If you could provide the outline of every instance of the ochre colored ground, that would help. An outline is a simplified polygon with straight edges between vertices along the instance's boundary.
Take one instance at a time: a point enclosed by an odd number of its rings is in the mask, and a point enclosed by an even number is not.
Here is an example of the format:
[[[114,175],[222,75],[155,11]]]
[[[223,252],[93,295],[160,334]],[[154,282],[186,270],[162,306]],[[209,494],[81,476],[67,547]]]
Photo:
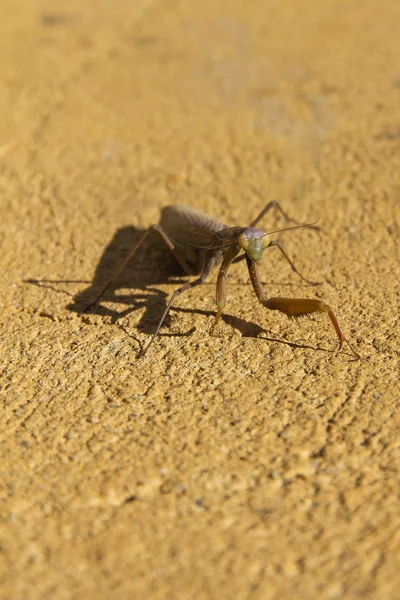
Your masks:
[[[398,306],[400,215],[400,2],[372,0],[279,0],[229,1],[71,0],[64,4],[43,0],[4,0],[0,3],[1,409],[0,597],[13,600],[248,599],[262,600],[359,598],[397,600],[400,596],[399,436],[400,432]],[[273,248],[265,253],[260,270],[269,295],[319,297],[331,305],[362,360],[355,361],[347,346],[338,354],[336,335],[325,316],[294,322],[257,304],[243,262],[231,268],[224,321],[210,334],[215,308],[215,273],[207,284],[179,297],[161,336],[143,360],[136,355],[150,336],[170,294],[183,281],[163,247],[154,238],[144,245],[102,304],[83,317],[79,313],[139,236],[159,215],[161,207],[178,202],[195,206],[231,225],[247,225],[271,198],[277,198],[290,215],[303,222],[319,217],[320,232],[307,229],[284,233],[285,247],[300,271],[323,284],[313,288],[303,283]],[[262,222],[264,230],[285,226],[276,212]]]

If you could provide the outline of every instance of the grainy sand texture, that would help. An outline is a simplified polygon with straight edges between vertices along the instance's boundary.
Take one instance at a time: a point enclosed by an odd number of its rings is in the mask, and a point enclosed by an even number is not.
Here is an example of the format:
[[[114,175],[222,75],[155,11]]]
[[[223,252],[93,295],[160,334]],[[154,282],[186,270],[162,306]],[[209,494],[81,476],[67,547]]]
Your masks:
[[[9,600],[269,600],[400,599],[399,439],[400,109],[400,2],[371,0],[163,0],[68,0],[0,0],[0,195],[1,221],[0,597]],[[290,216],[303,223],[318,219],[319,230],[299,229],[279,236],[300,272],[321,284],[312,288],[294,274],[277,249],[266,249],[259,268],[266,293],[271,296],[319,298],[331,305],[361,360],[356,360],[346,345],[339,353],[336,335],[326,315],[294,321],[257,303],[243,261],[230,268],[225,316],[214,330],[216,272],[206,284],[181,295],[149,353],[139,360],[138,353],[153,332],[172,292],[186,280],[159,239],[150,236],[100,303],[84,316],[79,311],[93,298],[146,228],[158,221],[162,207],[178,203],[194,206],[229,225],[248,225],[271,199],[277,199]],[[272,210],[260,224],[266,230],[285,227],[283,216]]]

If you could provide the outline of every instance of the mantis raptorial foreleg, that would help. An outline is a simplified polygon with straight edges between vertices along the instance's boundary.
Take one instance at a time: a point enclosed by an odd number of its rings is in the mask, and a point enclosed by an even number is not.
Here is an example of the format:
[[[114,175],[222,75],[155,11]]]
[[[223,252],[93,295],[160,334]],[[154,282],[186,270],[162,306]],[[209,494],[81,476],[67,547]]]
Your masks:
[[[277,310],[292,318],[306,316],[313,313],[326,313],[328,316],[337,334],[339,341],[339,351],[345,341],[355,356],[360,358],[345,337],[336,317],[330,306],[320,300],[314,299],[301,299],[276,297],[268,298],[265,293],[259,277],[257,263],[250,259],[246,254],[246,259],[251,281],[256,295],[260,303],[270,310]]]
[[[100,299],[120,274],[141,245],[151,232],[157,233],[165,243],[178,262],[180,264],[187,275],[194,275],[193,270],[187,263],[177,250],[175,246],[169,237],[165,233],[159,225],[151,225],[146,231],[135,245],[124,261],[122,263],[116,270],[111,278],[97,296],[82,312],[86,312],[92,308]]]

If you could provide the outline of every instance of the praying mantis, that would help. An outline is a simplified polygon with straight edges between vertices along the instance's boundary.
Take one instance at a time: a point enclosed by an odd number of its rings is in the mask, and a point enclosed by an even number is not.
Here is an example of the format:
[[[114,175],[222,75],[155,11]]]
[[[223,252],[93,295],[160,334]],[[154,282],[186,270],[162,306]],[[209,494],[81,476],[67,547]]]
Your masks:
[[[293,270],[299,277],[311,285],[317,285],[303,276],[297,269],[278,240],[271,239],[271,234],[301,227],[310,227],[314,224],[298,224],[294,227],[268,232],[255,228],[260,220],[273,208],[279,211],[286,220],[293,221],[285,212],[277,201],[271,200],[248,227],[240,226],[231,227],[197,209],[182,205],[167,206],[162,210],[159,224],[150,226],[139,240],[108,282],[93,301],[82,312],[86,312],[97,303],[134,255],[146,238],[153,232],[159,235],[187,275],[198,276],[195,280],[186,283],[174,291],[164,311],[152,336],[140,355],[144,356],[156,338],[176,298],[182,293],[204,283],[214,268],[219,266],[216,287],[216,298],[217,312],[213,324],[213,328],[220,321],[227,299],[227,273],[232,263],[245,258],[251,282],[258,301],[267,309],[281,312],[290,318],[297,318],[317,313],[327,314],[337,334],[340,351],[345,341],[356,358],[360,358],[344,335],[335,314],[329,305],[318,299],[298,298],[268,297],[265,292],[259,276],[258,263],[265,250],[272,247],[278,248]],[[237,257],[243,249],[244,255]]]

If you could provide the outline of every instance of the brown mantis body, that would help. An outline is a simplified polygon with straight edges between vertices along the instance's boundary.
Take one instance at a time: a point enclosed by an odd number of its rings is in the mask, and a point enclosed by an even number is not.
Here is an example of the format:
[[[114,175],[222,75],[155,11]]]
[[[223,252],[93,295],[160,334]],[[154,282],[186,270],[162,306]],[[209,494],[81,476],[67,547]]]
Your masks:
[[[151,226],[143,235],[111,279],[91,304],[87,306],[84,312],[90,309],[101,297],[117,277],[148,235],[154,231],[162,238],[187,275],[199,276],[193,281],[186,283],[174,292],[168,303],[153,335],[141,354],[143,356],[159,333],[161,327],[176,297],[185,291],[204,283],[213,269],[219,266],[216,288],[217,312],[213,327],[219,322],[226,303],[227,273],[230,266],[235,260],[240,252],[244,251],[251,282],[258,301],[270,310],[277,310],[285,314],[290,318],[305,316],[314,313],[326,313],[338,335],[340,351],[345,340],[355,356],[359,358],[345,337],[333,311],[326,303],[316,299],[301,299],[276,297],[268,298],[261,283],[258,270],[258,262],[266,248],[275,246],[279,249],[294,271],[304,280],[312,285],[316,285],[301,275],[277,240],[271,240],[268,234],[255,227],[264,215],[275,206],[287,220],[291,220],[276,201],[271,201],[248,227],[230,227],[196,209],[182,205],[170,206],[163,208],[159,224]],[[305,226],[299,225],[287,229]]]

